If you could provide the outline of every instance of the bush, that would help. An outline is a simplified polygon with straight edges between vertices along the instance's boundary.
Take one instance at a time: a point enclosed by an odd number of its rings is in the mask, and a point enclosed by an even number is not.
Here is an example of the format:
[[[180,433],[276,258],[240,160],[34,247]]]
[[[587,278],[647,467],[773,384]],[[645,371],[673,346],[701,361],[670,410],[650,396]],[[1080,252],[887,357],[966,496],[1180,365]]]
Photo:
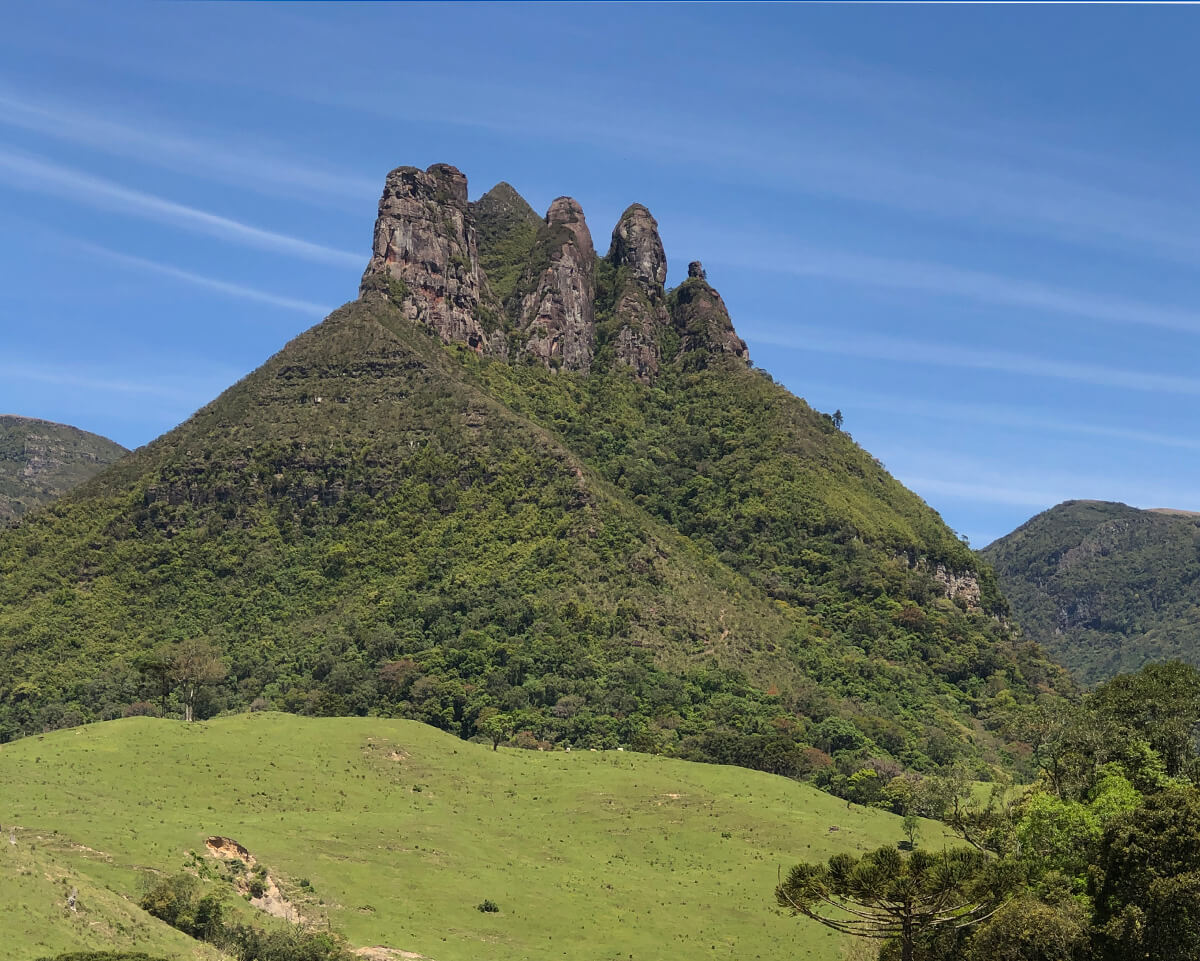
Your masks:
[[[500,909],[496,903],[490,899],[486,899],[476,906],[478,911],[485,913],[498,913]]]
[[[353,956],[336,936],[328,933],[312,933],[296,930],[267,931],[249,926],[238,926],[228,930],[222,946],[239,961],[353,961]]]
[[[204,940],[214,940],[223,932],[223,909],[219,897],[215,894],[202,894],[200,882],[190,875],[181,874],[163,879],[153,886],[141,900],[140,906],[150,914],[192,937]]]

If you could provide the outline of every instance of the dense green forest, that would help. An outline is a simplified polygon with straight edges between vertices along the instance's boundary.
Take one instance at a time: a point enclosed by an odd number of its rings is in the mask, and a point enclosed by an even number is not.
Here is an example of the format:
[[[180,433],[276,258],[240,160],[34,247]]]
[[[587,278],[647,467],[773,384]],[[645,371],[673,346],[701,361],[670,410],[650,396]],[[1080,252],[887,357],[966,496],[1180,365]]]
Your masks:
[[[1178,658],[1196,664],[1200,655],[1200,517],[1181,512],[1140,510],[1122,504],[1091,501],[1069,501],[1041,514],[983,550],[981,555],[994,566],[1014,615],[1024,630],[1083,684],[1093,684],[1150,662]]]
[[[1179,662],[1166,662],[1107,682],[1075,707],[1056,703],[1028,718],[1040,776],[1032,788],[1009,798],[996,791],[984,802],[973,796],[969,785],[950,786],[939,814],[960,832],[964,846],[918,851],[906,859],[888,848],[859,857],[840,853],[826,863],[799,864],[777,889],[777,900],[786,908],[862,936],[884,934],[880,958],[931,961],[1194,961],[1200,941],[1200,792],[1195,785],[1200,768],[1196,737],[1200,729],[1200,671]],[[855,914],[830,912],[830,903],[847,905]]]

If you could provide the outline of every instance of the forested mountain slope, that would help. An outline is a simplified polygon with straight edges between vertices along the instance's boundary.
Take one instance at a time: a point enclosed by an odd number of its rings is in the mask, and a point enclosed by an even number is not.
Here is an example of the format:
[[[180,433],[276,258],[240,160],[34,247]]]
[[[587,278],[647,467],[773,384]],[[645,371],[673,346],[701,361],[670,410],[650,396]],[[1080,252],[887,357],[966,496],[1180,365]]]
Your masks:
[[[28,511],[46,503],[96,474],[127,452],[122,446],[101,436],[72,427],[43,420],[12,415],[0,415],[0,525],[13,521]]]
[[[1037,516],[980,552],[994,566],[1015,616],[1027,633],[1070,670],[1079,681],[1089,685],[1141,667],[1144,663],[1177,658],[1200,665],[1200,516],[1179,511],[1136,509],[1123,504],[1094,501],[1068,501]]]
[[[261,702],[313,715],[379,713],[417,718],[462,735],[518,736],[545,744],[614,745],[748,765],[843,785],[862,766],[882,772],[1004,760],[1007,748],[996,733],[1010,714],[1066,682],[1033,645],[1016,642],[996,616],[1005,608],[989,572],[932,511],[823,416],[752,368],[721,299],[696,263],[680,288],[664,290],[665,258],[650,212],[634,204],[620,220],[606,258],[597,257],[579,205],[562,197],[537,227],[511,187],[469,205],[463,175],[442,165],[389,174],[360,298],[328,317],[192,418],[0,539],[0,639],[9,669],[0,681],[0,738],[127,712],[147,712],[174,680],[172,645],[202,637],[224,657],[228,676],[201,691],[200,714]]]

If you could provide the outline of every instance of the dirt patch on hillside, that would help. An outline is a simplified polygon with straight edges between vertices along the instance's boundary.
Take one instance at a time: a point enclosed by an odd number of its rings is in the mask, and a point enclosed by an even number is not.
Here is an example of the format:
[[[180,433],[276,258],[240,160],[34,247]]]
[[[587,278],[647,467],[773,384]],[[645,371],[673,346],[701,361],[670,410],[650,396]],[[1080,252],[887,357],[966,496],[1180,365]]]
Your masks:
[[[245,872],[234,876],[233,883],[240,894],[250,895],[249,901],[255,907],[267,913],[294,923],[300,923],[305,920],[296,907],[284,896],[273,877],[264,869],[260,869],[257,859],[241,844],[230,838],[219,836],[211,836],[205,841],[206,848],[211,856],[224,861],[240,861],[245,867]],[[261,895],[255,896],[253,892],[256,880],[261,887]]]
[[[241,859],[248,867],[255,867],[256,860],[245,847],[232,839],[220,836],[211,836],[206,841],[206,847],[210,855],[225,860]]]
[[[352,953],[369,961],[432,961],[425,956],[418,953],[382,946],[372,946],[357,949]]]

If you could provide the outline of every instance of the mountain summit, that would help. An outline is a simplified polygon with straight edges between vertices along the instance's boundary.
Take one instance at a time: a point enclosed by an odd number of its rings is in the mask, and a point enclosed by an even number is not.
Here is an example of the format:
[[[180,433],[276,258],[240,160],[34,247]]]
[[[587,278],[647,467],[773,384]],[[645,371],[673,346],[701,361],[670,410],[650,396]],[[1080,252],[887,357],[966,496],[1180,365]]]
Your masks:
[[[521,744],[618,746],[808,776],[858,797],[904,768],[928,769],[962,760],[981,769],[1005,759],[1004,719],[1063,682],[1061,672],[1006,630],[993,576],[940,519],[832,421],[752,367],[724,303],[697,262],[679,287],[665,290],[666,258],[653,216],[638,204],[623,213],[601,258],[578,202],[560,197],[541,218],[505,183],[471,204],[462,173],[442,164],[389,173],[359,295],[187,420],[0,538],[0,739],[103,717],[157,710],[178,644],[200,640],[221,653],[228,676],[197,695],[197,714],[266,706],[310,714],[379,714],[417,718],[465,737],[516,737]]]
[[[668,300],[664,288],[668,265],[655,219],[641,203],[629,206],[614,229],[606,258],[598,259],[582,207],[571,197],[556,198],[541,221],[510,185],[502,182],[473,204],[467,202],[467,177],[449,164],[435,164],[424,170],[400,166],[387,176],[374,233],[373,254],[360,287],[361,297],[382,296],[413,320],[435,331],[445,343],[461,343],[482,354],[517,360],[526,358],[551,368],[588,373],[601,348],[610,344],[612,359],[630,368],[641,381],[653,379],[669,343],[668,363],[689,350],[725,353],[748,362],[747,346],[734,332],[727,309],[697,261],[690,266],[688,280]]]

